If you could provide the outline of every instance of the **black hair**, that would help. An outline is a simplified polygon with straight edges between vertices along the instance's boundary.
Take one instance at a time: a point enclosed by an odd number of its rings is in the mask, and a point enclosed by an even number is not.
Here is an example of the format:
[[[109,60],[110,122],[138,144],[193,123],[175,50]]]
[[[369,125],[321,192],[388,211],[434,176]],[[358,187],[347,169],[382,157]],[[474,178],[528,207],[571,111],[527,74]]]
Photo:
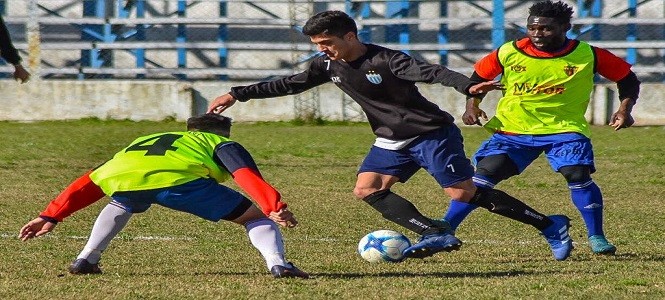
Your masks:
[[[560,24],[567,24],[571,21],[573,13],[573,8],[560,1],[556,2],[552,2],[551,0],[536,3],[529,8],[529,16],[549,17],[554,19]]]
[[[341,11],[336,11],[327,11],[321,12],[311,17],[306,23],[303,28],[303,34],[310,36],[321,34],[334,35],[332,36],[342,37],[349,32],[352,32],[357,35],[357,26],[354,20],[347,14]]]
[[[207,113],[202,115],[190,117],[187,121],[187,130],[192,131],[199,131],[212,133],[220,135],[226,137],[230,137],[230,130],[232,119],[228,117],[217,114],[211,113]]]

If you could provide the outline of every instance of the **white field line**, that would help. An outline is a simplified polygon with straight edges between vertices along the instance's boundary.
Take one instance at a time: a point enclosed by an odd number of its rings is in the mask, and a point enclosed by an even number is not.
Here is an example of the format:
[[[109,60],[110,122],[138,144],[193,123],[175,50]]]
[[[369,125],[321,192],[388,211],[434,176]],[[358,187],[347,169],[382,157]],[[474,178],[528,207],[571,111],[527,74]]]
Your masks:
[[[508,244],[524,245],[537,244],[542,244],[543,240],[514,240],[509,242],[504,240],[490,240],[485,239],[481,240],[462,240],[464,243],[471,244],[505,245]],[[116,239],[129,240],[156,241],[168,241],[191,240],[196,240],[196,238],[181,236],[132,236],[124,235],[120,237],[116,237]],[[333,243],[338,242],[356,242],[355,239],[341,239],[321,237],[310,237],[306,236],[301,238],[283,238],[287,241],[299,242],[300,241],[309,241]],[[65,236],[54,234],[48,234],[48,235],[40,238],[54,239],[59,240],[87,240],[88,236]],[[18,239],[18,234],[4,233],[0,233],[0,239]],[[580,244],[584,245],[589,243],[587,242],[581,242],[574,241],[574,244]]]
[[[188,237],[168,236],[122,236],[120,237],[116,237],[116,239],[141,240],[155,240],[159,241],[180,240],[195,240],[195,238]],[[66,239],[81,240],[87,240],[89,236],[62,236],[54,234],[49,234],[45,236],[39,238],[56,239],[61,239],[68,240]],[[18,234],[0,233],[0,238],[5,239],[18,239]]]

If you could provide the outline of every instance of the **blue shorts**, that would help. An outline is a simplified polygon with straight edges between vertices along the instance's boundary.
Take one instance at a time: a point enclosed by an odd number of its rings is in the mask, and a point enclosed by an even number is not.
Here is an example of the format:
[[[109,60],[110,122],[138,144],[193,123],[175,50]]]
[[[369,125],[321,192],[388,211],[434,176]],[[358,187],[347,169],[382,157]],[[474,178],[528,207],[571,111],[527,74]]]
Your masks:
[[[218,221],[222,219],[234,219],[238,217],[248,209],[252,204],[246,197],[234,190],[225,186],[221,185],[213,179],[206,179],[202,178],[187,183],[171,187],[162,188],[149,190],[116,192],[111,196],[113,200],[123,206],[128,212],[135,213],[140,213],[145,211],[153,204],[158,204],[176,210],[193,214],[207,220],[214,221]],[[236,215],[235,217],[227,218],[230,215]]]
[[[593,149],[590,139],[583,135],[578,133],[568,133],[545,135],[512,135],[495,133],[489,139],[482,143],[473,158],[475,164],[484,157],[492,155],[503,154],[507,154],[516,165],[520,173],[538,157],[541,153],[545,153],[551,167],[557,173],[561,167],[567,166],[580,165],[590,166],[591,173],[595,172]]]
[[[471,178],[474,173],[474,169],[464,151],[462,134],[456,125],[449,125],[422,135],[400,150],[389,150],[372,146],[360,167],[358,173],[371,172],[398,177],[400,182],[406,182],[417,171],[422,168],[432,175],[441,187],[448,187]]]

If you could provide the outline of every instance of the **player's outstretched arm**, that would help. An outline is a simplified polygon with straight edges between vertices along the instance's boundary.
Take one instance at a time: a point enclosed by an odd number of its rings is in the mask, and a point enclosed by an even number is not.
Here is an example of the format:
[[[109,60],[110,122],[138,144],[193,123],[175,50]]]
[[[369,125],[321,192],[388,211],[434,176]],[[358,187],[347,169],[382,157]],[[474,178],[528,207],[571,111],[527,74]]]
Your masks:
[[[52,231],[56,226],[58,224],[44,219],[39,217],[30,221],[22,227],[18,236],[22,241],[26,241],[35,237],[39,237],[44,235]]]
[[[252,157],[246,149],[236,142],[228,142],[217,146],[215,150],[215,154],[221,163],[221,166],[228,170],[236,184],[253,200],[258,204],[265,215],[269,217],[271,212],[279,212],[287,207],[287,204],[281,201],[281,195],[277,190],[264,180],[255,163]]]
[[[214,113],[219,114],[221,113],[231,106],[236,102],[236,100],[231,94],[227,93],[214,99],[209,105],[207,112],[208,113]]]
[[[482,94],[495,90],[501,90],[505,89],[505,88],[501,82],[497,81],[484,81],[486,82],[481,82],[473,85],[469,87],[468,92],[469,90],[469,94],[474,95]]]
[[[75,212],[99,200],[105,196],[104,192],[91,180],[89,176],[92,171],[89,171],[74,181],[53,200],[48,205],[44,211],[40,213],[39,217],[32,220],[22,227],[19,233],[19,238],[24,241],[36,237],[44,235],[52,231],[58,223]]]

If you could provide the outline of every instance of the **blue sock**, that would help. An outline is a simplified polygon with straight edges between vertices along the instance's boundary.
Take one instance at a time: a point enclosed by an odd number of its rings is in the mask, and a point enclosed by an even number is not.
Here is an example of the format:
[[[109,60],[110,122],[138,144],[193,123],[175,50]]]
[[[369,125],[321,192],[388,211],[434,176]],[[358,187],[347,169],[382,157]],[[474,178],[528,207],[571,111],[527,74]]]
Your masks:
[[[576,183],[569,183],[568,186],[571,192],[572,201],[579,211],[586,225],[588,232],[588,236],[597,235],[604,235],[603,228],[603,201],[600,189],[592,180],[586,182]]]
[[[452,199],[449,207],[443,219],[449,222],[453,230],[456,230],[458,227],[469,214],[479,206],[471,204],[464,202],[458,200]],[[474,183],[477,187],[482,187],[492,189],[494,188],[495,184],[491,179],[481,175],[474,175],[473,179]]]
[[[451,226],[454,232],[462,222],[472,211],[478,207],[478,206],[464,202],[459,201],[454,199],[452,199],[449,206],[447,211],[443,219],[447,221]]]

